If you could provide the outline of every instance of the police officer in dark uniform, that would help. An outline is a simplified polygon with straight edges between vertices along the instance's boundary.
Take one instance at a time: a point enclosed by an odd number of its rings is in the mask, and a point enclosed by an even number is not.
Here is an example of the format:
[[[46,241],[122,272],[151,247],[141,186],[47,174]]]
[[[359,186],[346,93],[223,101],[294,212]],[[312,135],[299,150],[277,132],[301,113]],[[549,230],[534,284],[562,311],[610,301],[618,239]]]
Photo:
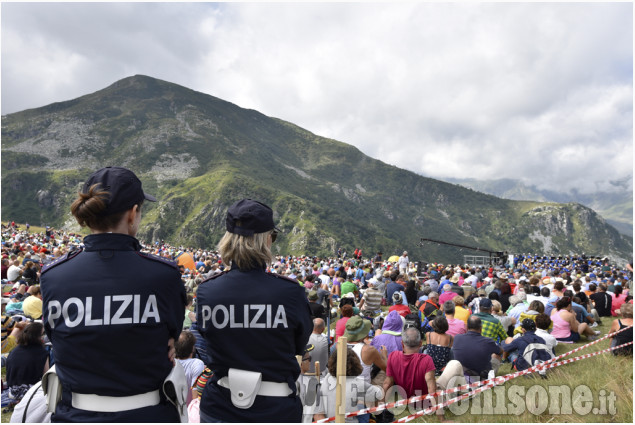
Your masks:
[[[302,417],[302,405],[297,393],[296,382],[301,371],[295,356],[303,353],[313,328],[310,309],[303,289],[296,280],[265,272],[266,267],[273,259],[270,248],[277,235],[271,208],[252,199],[243,199],[230,206],[226,218],[226,233],[218,245],[223,262],[231,269],[201,282],[197,292],[197,323],[208,344],[212,360],[210,367],[216,374],[208,382],[201,397],[200,410],[201,422],[300,422]]]
[[[135,236],[139,226],[143,201],[157,199],[144,193],[139,179],[128,169],[117,167],[107,167],[93,173],[85,183],[70,210],[81,226],[88,226],[92,233],[84,238],[84,247],[71,252],[45,267],[41,275],[41,289],[43,296],[43,321],[55,355],[55,366],[62,394],[52,418],[52,422],[180,422],[177,410],[165,397],[160,387],[173,368],[174,341],[181,333],[186,299],[178,268],[174,262],[152,255],[140,252],[141,246]]]

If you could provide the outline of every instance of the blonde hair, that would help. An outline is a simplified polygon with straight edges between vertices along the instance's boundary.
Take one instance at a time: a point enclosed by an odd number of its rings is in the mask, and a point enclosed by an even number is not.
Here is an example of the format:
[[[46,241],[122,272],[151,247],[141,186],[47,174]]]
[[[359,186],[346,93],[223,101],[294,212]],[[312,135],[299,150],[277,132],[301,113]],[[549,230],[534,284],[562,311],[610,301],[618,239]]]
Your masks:
[[[495,300],[491,300],[492,306],[492,311],[501,313],[502,307],[501,303],[499,301]]]
[[[273,256],[267,242],[271,231],[261,233],[256,233],[251,236],[244,236],[228,232],[221,239],[217,247],[223,262],[227,266],[235,266],[239,269],[249,269],[261,266],[265,266],[273,261]]]

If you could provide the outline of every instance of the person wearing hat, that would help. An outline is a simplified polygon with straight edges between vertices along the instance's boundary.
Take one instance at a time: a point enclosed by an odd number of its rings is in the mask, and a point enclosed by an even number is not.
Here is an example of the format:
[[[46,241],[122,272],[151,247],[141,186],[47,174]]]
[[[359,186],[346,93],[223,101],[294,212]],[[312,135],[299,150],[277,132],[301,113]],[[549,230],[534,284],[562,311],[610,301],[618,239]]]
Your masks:
[[[402,255],[401,257],[400,255],[398,262],[399,270],[400,274],[407,275],[409,265],[409,261],[408,252],[404,251]]]
[[[393,305],[389,308],[389,312],[396,311],[400,316],[404,317],[411,313],[410,307],[403,304],[403,297],[402,292],[394,292],[392,297]]]
[[[480,312],[473,314],[482,320],[482,330],[481,334],[486,337],[493,338],[491,339],[498,343],[502,343],[507,337],[507,333],[499,320],[491,314],[492,308],[492,301],[488,298],[481,298],[479,306]]]
[[[479,288],[476,293],[477,296],[470,302],[468,306],[472,312],[474,314],[479,313],[480,309],[480,304],[483,299],[487,298],[487,294],[484,288]]]
[[[200,402],[200,422],[300,422],[302,418],[302,404],[296,390],[296,382],[301,370],[295,356],[303,353],[313,327],[310,308],[303,288],[296,280],[265,271],[274,260],[270,249],[279,232],[274,223],[272,209],[263,203],[250,199],[242,199],[229,206],[226,217],[226,232],[217,246],[227,270],[202,282],[197,291],[197,321],[200,332],[207,342],[212,362],[208,365],[215,373],[206,386]]]
[[[371,371],[373,364],[385,372],[386,368],[387,354],[387,350],[385,346],[381,346],[379,350],[370,344],[369,338],[369,334],[372,324],[369,320],[363,319],[359,316],[353,316],[346,323],[346,330],[344,334],[348,343],[359,358],[362,366],[362,371],[361,376],[367,383],[371,384]]]
[[[185,292],[176,263],[163,258],[141,252],[141,245],[135,236],[139,228],[144,201],[157,201],[154,197],[144,193],[141,182],[132,171],[119,167],[106,167],[95,172],[87,179],[71,207],[71,212],[81,226],[87,226],[92,233],[83,239],[84,247],[72,250],[44,267],[41,273],[41,290],[43,298],[43,322],[55,355],[55,374],[47,378],[61,385],[61,401],[51,400],[48,408],[55,408],[52,422],[179,422],[179,414],[161,389],[166,378],[174,371],[174,342],[181,333],[186,301]],[[179,365],[175,370],[183,372]]]
[[[521,333],[514,338],[508,337],[502,346],[503,352],[503,359],[507,358],[511,361],[512,365],[516,370],[521,371],[527,369],[532,366],[527,361],[523,355],[527,346],[531,344],[543,344],[545,348],[550,350],[548,346],[544,345],[546,340],[536,334],[537,327],[534,320],[527,318],[521,322]],[[553,353],[551,353],[551,357],[553,357]]]
[[[311,318],[313,319],[317,318],[326,319],[326,312],[325,308],[322,304],[318,303],[318,292],[315,290],[310,290],[308,296],[309,305],[311,312]]]

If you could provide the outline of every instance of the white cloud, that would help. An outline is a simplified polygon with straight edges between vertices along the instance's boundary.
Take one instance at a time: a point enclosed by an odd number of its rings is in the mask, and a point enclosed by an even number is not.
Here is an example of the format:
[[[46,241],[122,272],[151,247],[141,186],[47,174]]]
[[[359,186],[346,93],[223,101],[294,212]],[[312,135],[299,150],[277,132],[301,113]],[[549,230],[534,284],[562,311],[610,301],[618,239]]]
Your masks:
[[[263,3],[22,4],[4,3],[2,7],[2,108],[4,113],[76,97],[102,88],[123,77],[140,73],[171,81],[292,122],[315,133],[353,144],[371,157],[433,177],[519,178],[531,184],[556,189],[612,188],[609,182],[632,174],[632,91],[633,11],[630,3],[469,3],[366,4],[356,3]]]

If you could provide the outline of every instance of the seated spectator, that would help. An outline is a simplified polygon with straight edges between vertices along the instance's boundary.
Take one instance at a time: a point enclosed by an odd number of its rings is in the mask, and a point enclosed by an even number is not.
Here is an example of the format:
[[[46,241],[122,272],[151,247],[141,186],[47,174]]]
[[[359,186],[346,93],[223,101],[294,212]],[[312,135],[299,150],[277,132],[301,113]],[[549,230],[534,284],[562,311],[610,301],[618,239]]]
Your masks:
[[[387,349],[383,345],[379,351],[369,343],[369,332],[372,326],[371,322],[358,316],[353,316],[346,324],[346,330],[344,335],[355,353],[359,357],[362,368],[361,376],[369,385],[371,382],[371,370],[373,365],[377,366],[380,370],[385,371],[386,367]]]
[[[491,300],[487,298],[481,298],[479,305],[480,312],[475,314],[475,316],[479,317],[482,322],[482,336],[491,338],[494,341],[499,343],[504,341],[507,337],[506,331],[499,320],[491,314],[492,307],[493,305]]]
[[[473,315],[468,319],[467,328],[467,334],[456,335],[452,348],[453,358],[462,364],[465,375],[471,377],[472,382],[487,378],[491,371],[494,376],[500,367],[502,350],[492,339],[481,335],[482,327],[482,321],[477,315]]]
[[[545,340],[546,345],[550,347],[553,353],[555,353],[555,348],[558,343],[557,339],[548,332],[548,329],[552,327],[552,322],[549,316],[543,313],[537,314],[534,320],[536,324],[536,334]]]
[[[433,360],[436,369],[435,374],[439,376],[447,364],[452,358],[451,349],[454,338],[452,335],[447,334],[448,328],[448,322],[444,316],[439,316],[431,323],[433,332],[426,333],[426,348],[425,353],[429,355]]]
[[[319,318],[326,320],[326,313],[325,309],[323,305],[317,302],[318,298],[317,291],[310,291],[308,296],[309,306],[311,311],[311,315],[312,319]]]
[[[516,323],[520,323],[520,315],[524,312],[528,310],[528,304],[525,303],[525,295],[524,291],[516,295],[509,297],[510,307],[505,314],[508,316],[515,319]]]
[[[455,305],[455,309],[454,318],[461,320],[466,324],[469,317],[472,313],[470,309],[465,306],[465,297],[457,296],[452,300]]]
[[[346,413],[358,411],[359,407],[358,401],[360,398],[370,405],[383,398],[383,393],[381,387],[372,385],[361,376],[363,373],[363,366],[360,362],[359,357],[351,348],[348,348],[346,362],[346,382],[345,395],[346,393],[345,405]],[[323,379],[320,387],[322,396],[319,404],[315,411],[313,418],[314,421],[334,416],[336,412],[337,363],[337,349],[331,355],[328,362],[328,372]],[[345,419],[350,423],[355,423],[359,422],[360,416]]]
[[[501,285],[499,299],[500,302],[502,307],[501,312],[506,312],[510,306],[510,298],[512,295],[512,289],[509,283],[504,281]]]
[[[531,319],[535,321],[536,316],[539,314],[544,313],[545,308],[543,304],[538,300],[533,300],[529,305],[528,310],[520,314],[520,316],[515,329],[514,330],[514,334],[518,334],[521,333],[521,329],[520,324],[525,319]]]
[[[315,318],[313,321],[313,331],[308,340],[308,344],[313,345],[314,348],[311,353],[312,360],[309,366],[308,373],[315,373],[315,363],[317,360],[320,364],[320,371],[323,376],[326,372],[326,369],[329,353],[328,337],[324,334],[325,327],[325,323],[323,319],[319,318]]]
[[[437,392],[437,384],[440,389],[446,389],[465,384],[462,365],[454,359],[448,363],[442,375],[435,381],[435,367],[433,359],[428,355],[419,353],[422,344],[420,331],[409,327],[403,333],[402,339],[403,351],[395,351],[389,356],[386,377],[383,386],[386,395],[390,394],[391,388],[396,385],[404,390],[404,394],[400,394],[406,399],[416,395],[423,395]],[[443,410],[439,408],[437,415],[443,420]]]
[[[422,314],[422,321],[426,318],[429,320],[433,320],[440,312],[439,298],[439,294],[433,291],[428,294],[428,299],[424,302],[423,302],[419,308],[419,310]]]
[[[540,296],[535,299],[539,300],[542,303],[546,310],[548,302],[551,296],[551,292],[549,288],[547,287],[542,287],[540,290]]]
[[[371,344],[374,347],[378,350],[381,350],[382,346],[386,348],[386,352],[387,356],[394,351],[402,349],[402,331],[404,323],[400,315],[397,311],[391,311],[386,317],[383,324],[381,333],[373,338]]]
[[[473,314],[476,314],[480,312],[480,304],[482,300],[487,298],[487,294],[485,290],[481,288],[477,290],[477,296],[469,303],[469,307]]]
[[[418,298],[417,293],[418,295],[418,292],[416,288],[416,284],[414,280],[409,280],[407,283],[405,291],[404,291],[406,296],[406,300],[409,306],[415,306],[417,302]]]
[[[503,352],[504,350],[503,358],[509,358],[514,369],[518,371],[525,370],[534,365],[528,363],[523,355],[528,345],[533,343],[546,344],[544,339],[536,335],[536,323],[531,319],[526,319],[521,323],[522,335],[515,338],[508,338],[502,346]],[[553,351],[551,354],[551,358],[553,358]]]
[[[441,295],[439,297],[439,304],[443,304],[447,301],[451,300],[458,295],[460,294],[457,293],[452,291],[452,285],[448,284],[444,284],[446,285],[443,285],[443,291]]]
[[[336,323],[336,337],[335,341],[337,341],[340,337],[344,335],[346,328],[346,324],[348,320],[352,317],[353,313],[353,306],[347,304],[343,306],[340,310],[342,316]]]
[[[492,316],[499,320],[503,328],[508,335],[513,335],[513,328],[516,323],[516,319],[508,316],[502,311],[502,306],[500,302],[492,299]]]
[[[343,297],[347,294],[353,294],[355,299],[357,299],[359,294],[359,288],[351,281],[347,279],[347,280],[342,283],[341,284],[341,292],[340,296]]]
[[[403,317],[411,313],[410,308],[406,305],[403,304],[403,300],[401,292],[394,292],[392,297],[393,305],[389,308],[389,312],[396,311]]]
[[[595,340],[600,333],[599,331],[595,332],[585,323],[580,323],[576,320],[575,315],[572,311],[571,297],[564,297],[556,302],[556,308],[551,315],[551,319],[553,322],[553,329],[552,334],[558,341],[567,342],[578,342],[581,334],[587,336],[587,340]]]
[[[28,285],[35,285],[39,283],[39,279],[38,268],[33,261],[26,261],[23,272],[22,277]]]
[[[599,287],[597,292],[592,293],[589,297],[592,301],[600,317],[611,317],[612,303],[612,297],[607,292],[607,287],[605,283],[600,283]]]
[[[6,381],[9,388],[10,398],[10,405],[14,405],[18,403],[26,393],[30,387],[41,380],[43,375],[49,369],[48,357],[48,353],[44,346],[44,328],[41,322],[31,322],[24,329],[17,339],[17,345],[9,354],[7,358]]]
[[[191,327],[193,322],[196,322],[196,316],[195,312],[192,311],[193,299],[194,299],[192,295],[188,293],[187,298],[187,304],[185,308],[185,312],[183,324],[183,330],[187,330]]]
[[[620,307],[621,319],[615,319],[612,323],[609,333],[617,332],[619,330],[633,325],[633,304],[625,303]],[[623,331],[612,337],[610,346],[615,347],[633,341],[633,328],[626,331]],[[633,345],[628,346],[612,351],[613,355],[628,355],[632,356],[633,352]]]
[[[194,358],[196,338],[193,333],[187,330],[183,330],[175,344],[175,352],[176,358],[183,368],[185,372],[187,382],[190,390],[188,391],[187,404],[196,396],[193,389],[197,379],[204,370],[206,365],[200,359]]]
[[[617,316],[616,311],[620,309],[620,308],[624,303],[626,299],[627,295],[623,293],[623,289],[621,285],[615,285],[614,292],[612,296],[611,307],[611,315],[615,317]]]
[[[450,300],[451,301],[446,301],[443,305],[443,309],[446,319],[448,323],[448,327],[447,334],[453,336],[466,333],[466,323],[459,319],[455,318],[456,307],[454,301]]]
[[[358,307],[360,311],[364,315],[368,317],[375,317],[379,313],[381,313],[381,303],[383,295],[380,291],[376,289],[376,285],[377,281],[374,279],[370,279],[366,282],[368,287],[364,293]]]

